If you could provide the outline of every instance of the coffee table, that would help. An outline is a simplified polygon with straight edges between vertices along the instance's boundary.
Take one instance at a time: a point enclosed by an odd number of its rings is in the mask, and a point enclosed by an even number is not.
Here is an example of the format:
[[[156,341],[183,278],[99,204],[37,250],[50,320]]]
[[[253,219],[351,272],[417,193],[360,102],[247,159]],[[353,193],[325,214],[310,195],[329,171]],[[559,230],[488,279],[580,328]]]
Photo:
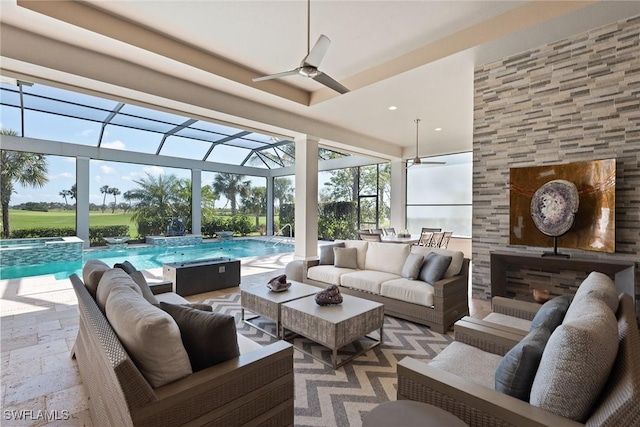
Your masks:
[[[314,296],[304,297],[281,305],[281,321],[282,329],[281,336],[285,338],[285,330],[292,331],[332,350],[331,364],[296,346],[297,349],[323,363],[336,369],[381,343],[383,338],[384,308],[383,304],[352,296],[343,294],[343,303],[338,305],[322,306],[316,304]],[[338,363],[337,350],[363,337],[370,339],[374,341],[372,345],[343,360]],[[366,335],[379,329],[379,339]]]
[[[313,295],[322,290],[321,288],[294,281],[290,281],[292,286],[285,291],[279,292],[272,291],[264,285],[260,285],[240,286],[241,294],[241,316],[243,321],[253,327],[275,338],[280,339],[281,323],[281,311],[280,307],[284,303],[308,296]],[[276,323],[276,333],[275,335],[250,321],[259,317],[264,317]],[[245,318],[245,309],[255,314],[256,316]]]

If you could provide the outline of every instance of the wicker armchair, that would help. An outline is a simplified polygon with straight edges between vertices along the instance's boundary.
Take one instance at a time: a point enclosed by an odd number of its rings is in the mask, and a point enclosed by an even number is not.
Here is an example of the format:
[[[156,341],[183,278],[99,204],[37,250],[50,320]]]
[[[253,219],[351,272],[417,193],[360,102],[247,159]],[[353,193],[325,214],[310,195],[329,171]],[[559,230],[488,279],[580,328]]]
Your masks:
[[[78,299],[80,319],[78,336],[71,356],[76,358],[81,377],[89,397],[89,408],[94,426],[176,426],[186,424],[191,426],[208,425],[236,426],[241,425],[293,425],[294,412],[293,407],[294,390],[293,385],[293,350],[290,344],[280,341],[192,374],[184,378],[154,389],[148,383],[125,350],[111,326],[80,278],[74,274],[70,278]]]
[[[424,402],[444,409],[460,418],[471,426],[578,426],[584,425],[534,406],[526,402],[475,383],[417,360],[407,357],[397,364],[398,379],[397,400],[406,399]],[[619,336],[619,347],[617,357],[607,383],[590,415],[585,425],[591,426],[640,426],[640,362],[637,356],[640,352],[640,341],[633,300],[629,295],[623,294],[620,299],[620,307],[617,312]]]

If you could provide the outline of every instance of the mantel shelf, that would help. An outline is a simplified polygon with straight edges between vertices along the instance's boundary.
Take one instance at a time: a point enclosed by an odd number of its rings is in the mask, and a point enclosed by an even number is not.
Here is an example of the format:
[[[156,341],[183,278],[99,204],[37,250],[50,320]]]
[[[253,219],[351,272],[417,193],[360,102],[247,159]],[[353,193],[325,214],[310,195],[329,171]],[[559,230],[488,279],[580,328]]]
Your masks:
[[[602,259],[578,257],[565,258],[561,257],[543,257],[538,254],[513,251],[492,251],[490,255],[491,275],[491,286],[492,296],[507,296],[507,286],[506,273],[510,267],[533,268],[539,268],[550,271],[581,271],[588,272],[595,271],[614,276],[617,290],[628,294],[635,298],[635,272],[636,264],[633,260],[617,259]]]

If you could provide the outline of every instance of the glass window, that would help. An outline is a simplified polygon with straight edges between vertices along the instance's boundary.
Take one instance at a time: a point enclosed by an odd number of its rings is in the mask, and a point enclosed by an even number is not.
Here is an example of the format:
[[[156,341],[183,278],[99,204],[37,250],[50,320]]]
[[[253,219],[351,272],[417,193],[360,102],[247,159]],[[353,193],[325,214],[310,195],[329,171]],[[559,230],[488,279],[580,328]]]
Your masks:
[[[206,160],[213,162],[231,164],[239,165],[250,153],[250,150],[242,148],[233,147],[221,144],[215,146],[210,154]]]
[[[442,164],[427,164],[409,167],[407,171],[407,227],[412,234],[420,233],[422,227],[438,227],[446,231],[452,231],[455,236],[471,237],[472,172],[472,152],[463,153],[427,158],[425,162],[442,162]]]
[[[72,143],[84,145],[97,146],[102,124],[98,122],[85,120],[52,114],[37,112],[38,111],[25,110],[24,123],[26,137]]]
[[[185,158],[198,160],[202,160],[202,159],[211,146],[211,143],[177,136],[169,136],[166,140],[159,154],[165,156],[169,156],[181,158]]]

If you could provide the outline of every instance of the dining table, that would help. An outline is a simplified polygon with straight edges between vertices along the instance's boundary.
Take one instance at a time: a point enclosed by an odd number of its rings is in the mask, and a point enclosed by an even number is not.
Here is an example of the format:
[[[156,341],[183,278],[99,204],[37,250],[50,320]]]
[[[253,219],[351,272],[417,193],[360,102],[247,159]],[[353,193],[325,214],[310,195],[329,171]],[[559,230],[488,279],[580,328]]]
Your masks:
[[[413,234],[407,237],[402,237],[395,235],[389,235],[381,236],[381,241],[384,243],[395,243],[416,244],[419,242],[420,236],[419,234],[413,235]]]

